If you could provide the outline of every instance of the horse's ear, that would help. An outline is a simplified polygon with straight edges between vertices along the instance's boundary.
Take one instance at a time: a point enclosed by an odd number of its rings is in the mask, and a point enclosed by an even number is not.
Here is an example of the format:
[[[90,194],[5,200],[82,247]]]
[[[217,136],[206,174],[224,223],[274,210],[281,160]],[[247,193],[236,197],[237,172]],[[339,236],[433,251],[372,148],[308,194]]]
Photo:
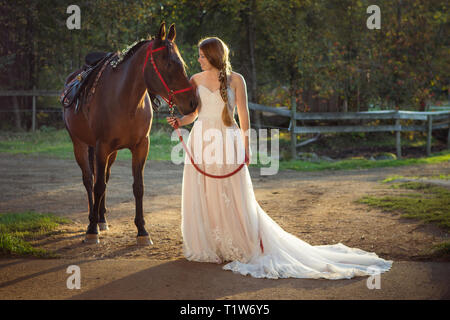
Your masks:
[[[163,21],[160,26],[157,38],[161,39],[159,40],[164,40],[166,35],[165,25],[165,21]]]
[[[175,40],[176,34],[175,25],[174,23],[170,26],[168,34],[168,40],[172,42]]]

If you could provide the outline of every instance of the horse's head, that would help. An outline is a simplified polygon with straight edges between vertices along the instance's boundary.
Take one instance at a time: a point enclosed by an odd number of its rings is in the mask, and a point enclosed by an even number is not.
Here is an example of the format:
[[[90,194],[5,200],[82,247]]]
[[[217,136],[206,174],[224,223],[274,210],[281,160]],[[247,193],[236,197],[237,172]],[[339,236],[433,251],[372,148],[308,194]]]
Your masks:
[[[170,99],[170,91],[173,92],[172,100],[180,112],[184,115],[195,111],[198,105],[197,95],[188,78],[185,69],[185,64],[180,54],[177,46],[175,43],[176,32],[174,23],[170,27],[166,38],[165,22],[160,25],[158,34],[152,43],[152,53],[148,52],[148,61],[144,68],[144,76],[147,88],[150,93],[159,95],[166,99]],[[150,59],[152,55],[155,67]]]

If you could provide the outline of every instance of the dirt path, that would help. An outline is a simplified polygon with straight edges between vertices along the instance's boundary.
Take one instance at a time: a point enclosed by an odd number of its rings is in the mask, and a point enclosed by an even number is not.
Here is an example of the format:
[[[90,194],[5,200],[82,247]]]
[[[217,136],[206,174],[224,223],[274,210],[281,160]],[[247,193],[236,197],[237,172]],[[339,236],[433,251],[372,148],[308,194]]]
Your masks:
[[[148,162],[144,176],[146,188],[144,202],[145,219],[155,246],[142,248],[135,245],[134,200],[132,189],[131,162],[119,160],[114,164],[107,190],[108,222],[111,230],[100,234],[100,245],[86,245],[81,242],[88,222],[86,197],[79,168],[73,160],[16,156],[0,154],[0,212],[19,212],[27,210],[53,213],[70,218],[75,223],[61,228],[64,232],[36,242],[39,246],[55,250],[63,258],[56,260],[19,259],[0,259],[0,298],[107,298],[153,298],[222,299],[229,298],[248,299],[359,298],[449,298],[447,290],[450,279],[449,263],[444,261],[429,262],[428,251],[432,245],[448,240],[448,234],[437,228],[353,202],[365,195],[385,195],[400,192],[378,182],[391,175],[414,176],[433,176],[450,173],[450,163],[379,169],[305,173],[288,170],[273,176],[260,176],[258,168],[250,168],[256,198],[263,209],[287,231],[314,245],[342,242],[348,246],[375,252],[383,258],[395,260],[393,270],[382,276],[386,287],[376,292],[367,289],[365,278],[334,281],[287,279],[279,281],[252,279],[223,271],[218,265],[186,262],[183,258],[180,219],[182,168],[169,162]],[[70,291],[65,286],[65,280],[60,283],[55,281],[67,278],[65,266],[82,263],[86,278],[84,289],[79,292]],[[54,278],[55,287],[46,287],[45,292],[35,291],[38,282],[49,283],[49,276]],[[193,286],[177,285],[176,279],[186,277],[199,285]],[[417,283],[400,284],[402,277],[413,277],[421,280]],[[127,290],[127,294],[113,290],[122,286]],[[158,297],[151,289],[158,285]],[[223,281],[228,284],[222,288],[216,285]]]

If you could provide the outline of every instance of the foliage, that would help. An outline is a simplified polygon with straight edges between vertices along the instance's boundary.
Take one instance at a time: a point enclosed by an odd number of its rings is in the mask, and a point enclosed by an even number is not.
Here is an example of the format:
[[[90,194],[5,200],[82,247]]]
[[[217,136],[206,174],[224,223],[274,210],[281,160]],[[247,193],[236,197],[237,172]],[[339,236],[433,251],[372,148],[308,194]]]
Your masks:
[[[447,94],[449,87],[448,5],[444,0],[378,1],[381,12],[381,30],[370,30],[366,27],[367,7],[373,3],[367,0],[346,0],[340,1],[318,0],[248,0],[169,0],[163,1],[81,0],[76,2],[81,10],[81,30],[70,30],[66,27],[67,7],[73,2],[50,0],[0,0],[0,70],[0,89],[30,89],[35,86],[41,89],[61,89],[65,77],[76,68],[83,64],[85,54],[92,51],[120,51],[135,41],[157,33],[160,22],[175,23],[177,27],[177,42],[190,74],[199,72],[197,42],[205,36],[218,36],[230,46],[233,69],[245,77],[250,95],[257,104],[269,100],[274,104],[290,106],[290,95],[296,95],[298,110],[308,111],[310,107],[302,98],[302,93],[313,92],[313,97],[327,99],[336,98],[344,111],[366,110],[369,106],[421,110],[427,101]],[[280,99],[266,99],[275,91]],[[22,106],[29,106],[30,100],[22,99]]]

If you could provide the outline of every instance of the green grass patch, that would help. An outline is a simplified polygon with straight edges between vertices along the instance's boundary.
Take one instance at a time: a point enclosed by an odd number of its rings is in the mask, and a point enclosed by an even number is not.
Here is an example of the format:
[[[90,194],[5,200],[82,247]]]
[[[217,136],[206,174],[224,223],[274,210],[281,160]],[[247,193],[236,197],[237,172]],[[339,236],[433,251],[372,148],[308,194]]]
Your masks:
[[[64,159],[74,159],[72,142],[68,133],[65,129],[58,130],[52,129],[38,130],[35,132],[0,132],[0,152],[12,154],[37,155],[42,155]],[[178,136],[176,141],[171,141],[171,137],[169,129],[161,126],[156,126],[151,130],[150,141],[150,150],[148,159],[153,160],[170,160],[172,147],[178,143]],[[122,160],[128,160],[132,158],[131,152],[127,149],[119,150],[117,159]]]
[[[396,180],[403,179],[420,179],[439,180],[449,180],[450,178],[450,174],[446,175],[445,174],[442,174],[438,175],[422,177],[416,176],[412,176],[404,177],[406,176],[396,175],[390,176],[380,182],[384,183],[388,183]]]
[[[39,130],[35,132],[0,132],[0,152],[15,154],[24,154],[29,155],[33,154],[53,156],[59,158],[74,158],[72,143],[68,134],[65,129],[63,130]]]
[[[58,130],[50,128],[33,132],[23,132],[19,133],[7,132],[0,132],[0,152],[12,154],[41,155],[65,159],[74,159],[73,148],[69,135],[65,129]],[[341,170],[363,169],[437,163],[450,161],[450,151],[447,150],[434,154],[429,157],[389,160],[369,160],[362,157],[356,157],[335,161],[320,161],[316,162],[297,160],[280,160],[279,165],[280,170],[288,169],[300,171]],[[171,141],[172,129],[163,119],[155,119],[150,136],[150,145],[149,160],[166,161],[171,161],[171,154],[173,147],[179,144],[178,135],[173,136],[175,141]],[[318,148],[334,148],[344,145],[352,145],[356,146],[366,139],[365,145],[389,143],[383,139],[372,140],[371,136],[349,135],[338,135],[332,139],[334,146],[328,146],[329,141],[325,140],[327,145],[323,146],[319,143]],[[280,132],[280,153],[286,153],[286,148],[289,149],[290,142]],[[119,150],[118,160],[131,160],[131,152],[127,149]],[[270,163],[264,166],[259,159],[257,164],[250,164],[255,167],[269,167]],[[267,163],[267,155],[261,154],[258,158]],[[271,150],[269,144],[267,149]]]
[[[432,255],[440,257],[445,256],[450,256],[450,241],[446,241],[446,242],[441,243],[433,246],[431,250],[432,251]]]
[[[390,212],[399,213],[405,218],[418,219],[427,223],[434,223],[446,230],[450,230],[450,190],[442,187],[429,185],[424,183],[408,182],[407,183],[393,184],[391,188],[411,190],[416,191],[395,196],[376,197],[368,196],[362,198],[357,202],[366,204],[370,206],[380,208]]]
[[[364,169],[405,166],[409,165],[428,164],[446,162],[450,161],[450,151],[446,150],[441,152],[433,154],[429,157],[404,159],[388,160],[369,160],[361,158],[357,159],[348,159],[331,162],[327,161],[323,161],[313,162],[298,160],[280,161],[280,169],[290,169],[300,171],[309,171],[332,170],[341,170]]]
[[[356,201],[373,207],[380,208],[389,212],[400,214],[403,218],[415,219],[429,223],[436,224],[448,232],[450,229],[450,190],[442,187],[429,185],[428,184],[414,182],[398,183],[391,186],[392,188],[406,190],[412,190],[412,192],[401,194],[394,196],[378,197],[366,196]],[[432,246],[429,250],[430,256],[436,258],[443,258],[450,257],[450,242],[448,241]]]
[[[52,234],[61,224],[70,223],[70,220],[50,214],[43,214],[32,212],[24,212],[22,213],[6,213],[0,214],[0,253],[6,255],[29,255],[44,258],[51,258],[56,256],[52,253],[39,248],[35,248],[28,242]]]

